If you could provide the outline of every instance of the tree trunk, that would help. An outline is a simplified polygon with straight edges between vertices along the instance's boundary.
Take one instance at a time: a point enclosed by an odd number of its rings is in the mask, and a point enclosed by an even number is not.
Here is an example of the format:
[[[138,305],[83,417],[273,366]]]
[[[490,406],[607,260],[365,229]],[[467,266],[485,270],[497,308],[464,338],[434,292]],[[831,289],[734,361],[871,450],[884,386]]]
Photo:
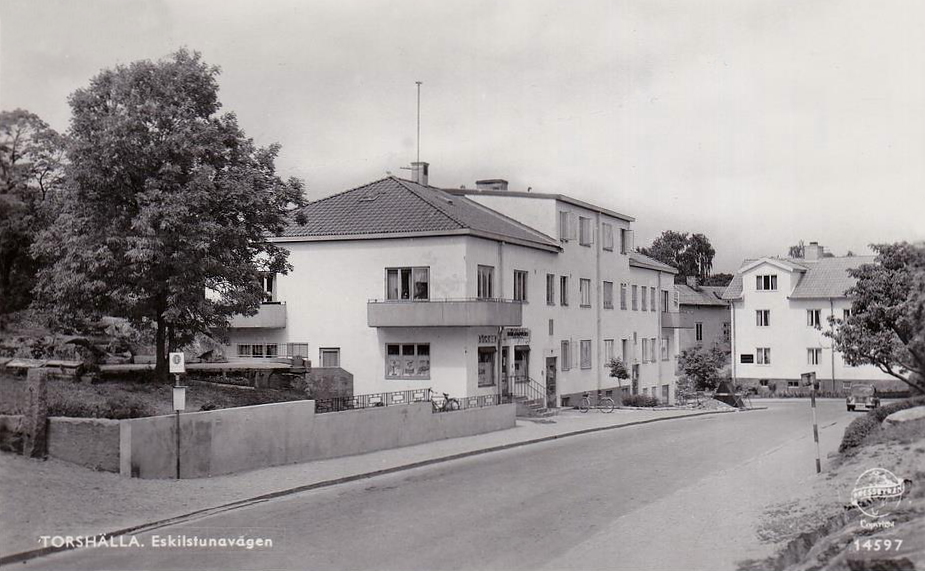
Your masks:
[[[158,381],[168,381],[167,353],[166,350],[166,329],[167,325],[163,314],[158,314],[156,322],[155,350],[156,352],[155,377]]]

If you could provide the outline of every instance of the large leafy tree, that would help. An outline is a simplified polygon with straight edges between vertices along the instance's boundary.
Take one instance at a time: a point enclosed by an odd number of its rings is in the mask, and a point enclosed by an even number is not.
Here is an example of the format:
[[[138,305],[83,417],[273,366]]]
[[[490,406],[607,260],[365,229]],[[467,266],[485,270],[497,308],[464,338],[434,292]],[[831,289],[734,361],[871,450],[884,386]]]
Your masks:
[[[858,281],[845,293],[853,299],[850,316],[845,319],[830,319],[834,327],[825,334],[833,339],[835,346],[849,365],[872,364],[891,376],[903,381],[919,392],[925,392],[925,286],[925,245],[902,243],[871,245],[877,253],[876,263],[868,264],[849,270],[849,274]]]
[[[38,116],[26,110],[0,111],[0,316],[26,307],[31,299],[31,292],[38,266],[30,251],[30,247],[39,231],[46,226],[53,209],[49,206],[62,183],[64,147],[64,138],[52,129]]]
[[[640,248],[640,252],[673,267],[679,271],[677,278],[678,282],[683,282],[686,277],[697,277],[700,282],[707,280],[712,273],[712,262],[715,255],[715,251],[707,237],[702,233],[689,234],[667,230],[655,239],[649,248]]]
[[[53,309],[59,326],[78,327],[88,319],[103,315],[126,317],[138,327],[155,327],[157,371],[166,378],[166,353],[187,343],[198,333],[225,327],[233,314],[254,315],[264,295],[260,279],[262,272],[287,272],[287,251],[268,241],[266,236],[281,233],[292,207],[302,204],[302,183],[295,179],[281,180],[274,166],[279,147],[258,148],[241,130],[233,113],[219,114],[217,68],[205,64],[198,53],[181,50],[166,59],[155,62],[145,60],[103,71],[70,97],[72,115],[67,173],[69,186],[53,229],[43,233],[33,249],[52,263],[42,270],[36,291],[39,304]]]

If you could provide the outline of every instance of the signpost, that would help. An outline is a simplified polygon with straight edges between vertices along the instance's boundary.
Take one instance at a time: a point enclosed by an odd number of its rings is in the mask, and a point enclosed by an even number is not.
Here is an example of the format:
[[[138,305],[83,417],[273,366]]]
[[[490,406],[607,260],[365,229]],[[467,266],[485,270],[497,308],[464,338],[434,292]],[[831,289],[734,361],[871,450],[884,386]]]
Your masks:
[[[813,432],[816,451],[816,460],[815,462],[817,474],[821,472],[821,462],[819,440],[816,412],[816,392],[819,386],[817,381],[815,372],[801,374],[802,385],[812,387],[811,398],[811,403],[813,422]]]
[[[176,424],[176,479],[180,479],[180,412],[186,409],[186,391],[187,387],[180,384],[180,375],[185,373],[185,355],[181,352],[173,352],[169,354],[169,373],[175,374],[175,385],[173,388],[173,407],[175,412]]]

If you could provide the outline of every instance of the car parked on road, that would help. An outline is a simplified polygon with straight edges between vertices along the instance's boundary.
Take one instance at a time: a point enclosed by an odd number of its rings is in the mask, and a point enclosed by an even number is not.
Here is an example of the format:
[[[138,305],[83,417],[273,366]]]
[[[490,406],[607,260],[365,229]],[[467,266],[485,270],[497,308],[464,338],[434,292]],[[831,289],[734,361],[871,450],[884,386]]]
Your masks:
[[[869,410],[880,406],[880,400],[874,387],[870,385],[859,385],[851,388],[849,395],[846,398],[846,406],[848,411],[853,411],[858,407],[864,407]]]

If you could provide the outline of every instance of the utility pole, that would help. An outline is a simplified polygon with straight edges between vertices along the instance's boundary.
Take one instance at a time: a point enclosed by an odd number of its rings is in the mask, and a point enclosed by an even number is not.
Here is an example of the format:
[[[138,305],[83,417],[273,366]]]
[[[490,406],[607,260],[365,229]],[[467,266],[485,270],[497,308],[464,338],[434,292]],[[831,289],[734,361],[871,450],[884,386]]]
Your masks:
[[[421,118],[420,111],[421,93],[421,89],[422,81],[416,81],[417,91],[417,141],[416,158],[416,162],[420,163],[420,146]]]

